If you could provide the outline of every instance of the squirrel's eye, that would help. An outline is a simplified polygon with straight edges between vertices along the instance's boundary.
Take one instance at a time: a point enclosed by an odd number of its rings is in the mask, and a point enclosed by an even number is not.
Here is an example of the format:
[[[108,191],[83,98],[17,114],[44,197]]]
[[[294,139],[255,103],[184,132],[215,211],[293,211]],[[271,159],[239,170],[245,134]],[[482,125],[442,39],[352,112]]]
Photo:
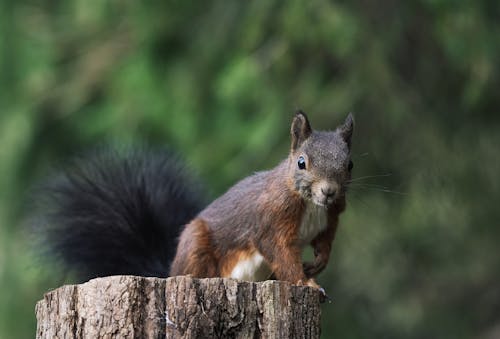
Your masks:
[[[350,172],[353,168],[353,162],[351,161],[349,161],[348,168],[348,169]]]
[[[298,165],[299,169],[303,170],[304,169],[306,168],[306,164],[305,160],[303,156],[300,156],[298,159]]]

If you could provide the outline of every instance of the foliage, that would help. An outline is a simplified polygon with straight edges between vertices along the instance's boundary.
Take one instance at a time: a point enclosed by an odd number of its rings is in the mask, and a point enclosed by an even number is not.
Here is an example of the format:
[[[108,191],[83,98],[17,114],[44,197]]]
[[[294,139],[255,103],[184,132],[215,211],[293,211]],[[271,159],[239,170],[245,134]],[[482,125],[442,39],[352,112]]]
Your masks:
[[[0,0],[0,296],[0,337],[33,337],[34,326],[33,305],[47,289],[63,284],[63,279],[29,250],[31,242],[21,226],[28,209],[27,188],[48,174],[49,167],[98,144],[145,142],[169,145],[182,153],[216,196],[236,181],[254,171],[274,166],[288,151],[288,130],[292,112],[299,107],[309,113],[313,126],[323,129],[334,128],[350,110],[356,113],[354,176],[367,177],[351,187],[348,210],[343,217],[330,264],[318,280],[334,298],[334,304],[323,306],[323,331],[325,338],[423,338],[498,337],[500,300],[499,211],[500,186],[499,125],[500,2],[490,0],[476,1],[417,0],[413,1],[279,1],[259,0],[248,2],[212,1],[31,1]]]

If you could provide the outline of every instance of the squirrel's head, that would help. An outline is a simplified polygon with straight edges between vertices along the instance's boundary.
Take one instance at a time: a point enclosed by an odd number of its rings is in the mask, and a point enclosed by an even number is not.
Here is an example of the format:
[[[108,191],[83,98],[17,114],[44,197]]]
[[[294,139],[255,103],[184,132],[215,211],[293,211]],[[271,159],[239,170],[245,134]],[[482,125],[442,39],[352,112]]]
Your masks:
[[[353,165],[351,158],[351,138],[353,133],[354,121],[352,114],[348,115],[344,123],[334,131],[317,131],[312,129],[304,112],[298,111],[295,115],[291,127],[291,150],[289,158],[289,168],[293,182],[294,189],[305,199],[319,206],[327,207],[345,194],[347,181],[351,179],[351,172]]]

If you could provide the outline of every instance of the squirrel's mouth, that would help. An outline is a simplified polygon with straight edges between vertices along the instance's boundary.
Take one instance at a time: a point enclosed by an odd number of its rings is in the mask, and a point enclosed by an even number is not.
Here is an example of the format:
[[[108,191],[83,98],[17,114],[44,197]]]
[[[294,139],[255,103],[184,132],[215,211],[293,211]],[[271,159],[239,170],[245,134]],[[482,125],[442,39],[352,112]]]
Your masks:
[[[326,204],[315,201],[313,201],[314,204],[320,207],[326,208],[325,209],[329,207],[329,205],[326,205]]]
[[[326,208],[332,205],[335,200],[335,198],[329,197],[318,197],[313,194],[311,197],[311,200],[315,205],[320,206]]]

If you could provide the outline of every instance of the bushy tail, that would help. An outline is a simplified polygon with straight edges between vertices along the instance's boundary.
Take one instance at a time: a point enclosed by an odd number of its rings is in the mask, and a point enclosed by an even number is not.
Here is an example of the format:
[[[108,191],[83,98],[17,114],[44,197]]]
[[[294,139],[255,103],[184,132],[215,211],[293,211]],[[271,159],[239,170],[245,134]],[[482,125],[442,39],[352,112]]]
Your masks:
[[[86,280],[94,277],[123,274],[164,277],[168,276],[169,266],[175,254],[177,239],[184,224],[190,221],[203,207],[200,193],[194,181],[189,177],[177,158],[168,152],[155,151],[142,149],[123,152],[112,150],[100,151],[74,161],[61,173],[47,184],[43,185],[36,195],[38,208],[35,220],[36,231],[42,238],[50,253],[62,261],[64,265],[77,273],[80,278]]]

